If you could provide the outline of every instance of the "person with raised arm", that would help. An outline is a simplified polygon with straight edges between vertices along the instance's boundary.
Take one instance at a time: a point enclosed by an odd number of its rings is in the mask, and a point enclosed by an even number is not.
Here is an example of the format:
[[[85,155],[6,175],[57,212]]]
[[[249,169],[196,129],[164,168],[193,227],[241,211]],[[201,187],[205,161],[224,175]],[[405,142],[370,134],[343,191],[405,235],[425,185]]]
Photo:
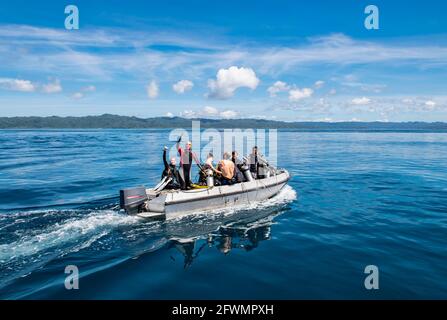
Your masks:
[[[180,146],[181,139],[181,135],[178,140],[176,145],[180,158],[180,167],[183,174],[183,179],[181,187],[184,190],[191,188],[191,181],[190,176],[192,161],[194,160],[200,169],[200,163],[196,155],[192,150],[192,145],[191,140],[187,142],[184,149]]]
[[[178,170],[176,166],[176,158],[174,157],[171,158],[169,164],[167,161],[167,152],[168,148],[165,146],[163,150],[163,157],[164,169],[162,175],[162,179],[166,177],[171,179],[171,180],[167,185],[165,188],[170,189],[179,189],[182,183],[182,179],[181,178]]]

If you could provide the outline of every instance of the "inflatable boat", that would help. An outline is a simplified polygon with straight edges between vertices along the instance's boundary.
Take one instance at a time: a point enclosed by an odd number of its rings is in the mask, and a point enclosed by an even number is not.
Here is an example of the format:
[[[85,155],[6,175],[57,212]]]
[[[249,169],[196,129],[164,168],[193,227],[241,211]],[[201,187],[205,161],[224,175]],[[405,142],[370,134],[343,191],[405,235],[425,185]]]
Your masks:
[[[268,174],[259,179],[251,179],[248,181],[228,185],[212,186],[188,190],[169,190],[163,189],[163,181],[153,188],[137,187],[120,191],[120,206],[129,214],[145,218],[169,219],[189,214],[199,213],[207,210],[225,208],[232,206],[238,206],[268,199],[274,197],[287,183],[290,177],[288,171],[284,169],[274,169]]]

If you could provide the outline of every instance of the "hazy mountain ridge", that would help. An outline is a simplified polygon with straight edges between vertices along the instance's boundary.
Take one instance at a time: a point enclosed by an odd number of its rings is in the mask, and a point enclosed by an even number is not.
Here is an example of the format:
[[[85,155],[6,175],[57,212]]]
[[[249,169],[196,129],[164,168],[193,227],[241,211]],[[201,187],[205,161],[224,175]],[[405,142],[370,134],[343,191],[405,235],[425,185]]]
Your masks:
[[[123,116],[107,114],[97,116],[67,117],[52,116],[48,117],[0,117],[0,129],[85,129],[108,128],[112,129],[165,128],[190,128],[192,119],[176,117],[171,118],[167,117],[144,118],[140,118],[132,116]],[[385,131],[389,130],[394,131],[447,131],[447,123],[441,122],[290,122],[256,119],[195,119],[200,121],[201,128],[266,128],[289,129],[305,130],[354,131],[372,131],[381,130]]]

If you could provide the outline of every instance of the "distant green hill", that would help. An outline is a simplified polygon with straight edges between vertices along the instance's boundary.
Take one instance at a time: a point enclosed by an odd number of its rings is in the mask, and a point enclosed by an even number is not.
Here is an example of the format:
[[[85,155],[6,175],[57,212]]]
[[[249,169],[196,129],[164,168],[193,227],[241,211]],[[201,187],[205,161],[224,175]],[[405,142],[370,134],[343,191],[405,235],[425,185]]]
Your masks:
[[[46,117],[0,117],[0,129],[41,129],[45,128],[52,129],[89,129],[104,128],[129,129],[134,128],[138,129],[151,128],[187,128],[191,127],[191,119],[176,117],[171,118],[165,117],[148,118],[146,119],[134,117],[105,114],[98,116],[70,117],[60,117],[56,116]],[[428,123],[426,122],[288,122],[267,120],[251,119],[233,119],[229,120],[203,119],[195,119],[201,121],[201,128],[266,128],[289,129],[308,131],[420,131],[447,132],[447,123],[439,122]]]

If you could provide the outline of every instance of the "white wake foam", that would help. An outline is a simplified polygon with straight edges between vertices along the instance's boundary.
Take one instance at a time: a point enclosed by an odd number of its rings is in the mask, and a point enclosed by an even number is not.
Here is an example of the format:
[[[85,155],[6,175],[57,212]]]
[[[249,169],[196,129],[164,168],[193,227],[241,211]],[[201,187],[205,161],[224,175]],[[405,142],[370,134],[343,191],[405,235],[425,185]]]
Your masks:
[[[68,243],[74,243],[78,250],[92,244],[91,239],[98,239],[98,235],[103,236],[110,232],[114,227],[132,224],[140,220],[135,217],[127,216],[111,210],[104,210],[91,213],[82,218],[76,217],[64,221],[50,226],[33,235],[26,235],[14,242],[0,245],[0,262],[4,263],[11,260],[21,257],[33,255],[53,247],[58,247]],[[81,238],[87,239],[86,243],[78,243]]]
[[[0,244],[0,263],[6,263],[12,260],[41,253],[52,248],[60,248],[67,244],[71,246],[60,251],[58,255],[63,255],[72,252],[78,251],[88,247],[97,240],[105,236],[118,226],[138,224],[142,222],[138,217],[132,216],[124,215],[112,210],[102,210],[96,211],[81,217],[78,216],[47,227],[35,233],[28,235],[24,234],[19,240],[5,244]],[[274,197],[265,201],[254,202],[229,208],[211,210],[195,213],[195,217],[200,217],[203,213],[209,220],[215,214],[216,220],[222,215],[226,216],[231,215],[242,210],[257,210],[270,207],[283,205],[295,200],[297,195],[294,189],[287,185]],[[179,217],[172,220],[182,219],[184,217]]]

